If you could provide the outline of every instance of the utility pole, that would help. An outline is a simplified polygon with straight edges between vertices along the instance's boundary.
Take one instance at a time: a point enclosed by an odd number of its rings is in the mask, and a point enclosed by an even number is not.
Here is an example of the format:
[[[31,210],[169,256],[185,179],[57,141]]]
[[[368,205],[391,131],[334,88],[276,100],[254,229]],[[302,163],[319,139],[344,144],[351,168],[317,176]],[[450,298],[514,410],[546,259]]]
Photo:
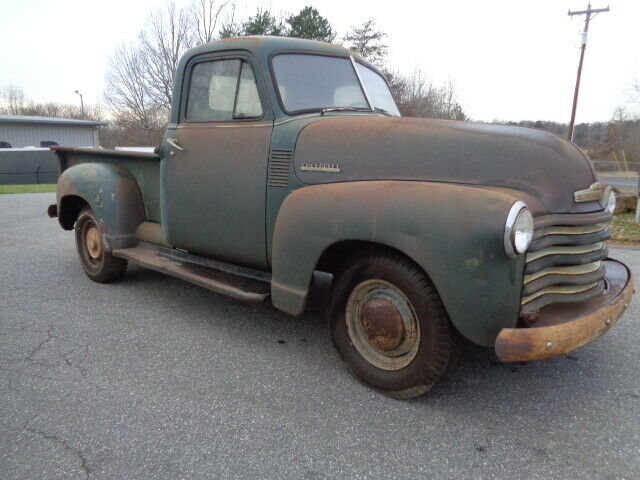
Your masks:
[[[77,90],[75,90],[75,93],[80,96],[81,110],[81,114],[84,118],[84,110],[83,101],[83,97],[82,93]]]
[[[596,14],[609,11],[609,7],[597,9],[592,9],[589,2],[587,10],[577,11],[568,11],[568,16],[585,15],[585,25],[582,34],[581,51],[575,87],[572,110],[571,119],[569,124],[568,135],[569,140],[573,141],[573,136],[579,89],[583,63],[587,41],[588,30],[590,21]]]

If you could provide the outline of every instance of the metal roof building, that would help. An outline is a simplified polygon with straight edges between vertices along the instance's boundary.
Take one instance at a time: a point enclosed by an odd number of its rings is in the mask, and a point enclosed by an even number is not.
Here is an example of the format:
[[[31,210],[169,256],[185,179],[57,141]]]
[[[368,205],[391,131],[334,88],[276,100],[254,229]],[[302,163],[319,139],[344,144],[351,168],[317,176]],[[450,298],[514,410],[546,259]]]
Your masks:
[[[104,126],[108,123],[93,121],[47,117],[11,115],[0,115],[0,145],[6,146],[5,141],[13,148],[50,146],[54,142],[59,145],[77,147],[99,147],[99,126]]]

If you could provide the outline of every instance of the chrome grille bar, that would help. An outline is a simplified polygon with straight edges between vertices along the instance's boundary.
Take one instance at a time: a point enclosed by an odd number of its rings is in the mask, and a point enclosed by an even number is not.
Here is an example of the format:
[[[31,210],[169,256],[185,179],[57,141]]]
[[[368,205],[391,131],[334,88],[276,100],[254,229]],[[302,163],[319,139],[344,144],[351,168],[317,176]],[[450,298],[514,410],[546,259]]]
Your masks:
[[[594,213],[564,215],[560,214],[535,218],[537,228],[534,232],[533,241],[527,252],[523,283],[520,316],[526,319],[534,318],[539,310],[550,303],[583,301],[601,294],[605,288],[604,277],[606,272],[602,261],[607,257],[608,251],[604,241],[610,238],[610,232],[606,222],[611,218],[607,211]]]

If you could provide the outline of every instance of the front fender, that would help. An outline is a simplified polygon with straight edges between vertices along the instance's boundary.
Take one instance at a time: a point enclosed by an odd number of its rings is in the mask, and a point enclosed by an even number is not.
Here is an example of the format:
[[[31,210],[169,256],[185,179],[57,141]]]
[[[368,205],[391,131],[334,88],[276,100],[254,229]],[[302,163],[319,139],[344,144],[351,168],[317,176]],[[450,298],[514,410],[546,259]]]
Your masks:
[[[134,177],[126,169],[102,163],[81,163],[66,169],[59,177],[57,187],[57,197],[59,220],[63,228],[68,229],[73,228],[74,218],[69,221],[69,216],[65,214],[65,209],[70,208],[72,203],[67,200],[80,198],[91,207],[98,221],[107,249],[125,248],[133,246],[137,243],[135,233],[139,224],[146,220],[143,198]]]
[[[463,336],[476,343],[490,347],[502,328],[515,327],[519,311],[524,262],[522,258],[511,260],[505,254],[503,241],[504,225],[507,214],[514,201],[521,199],[517,192],[503,189],[440,183],[401,181],[366,181],[313,185],[296,190],[286,198],[279,212],[275,226],[272,265],[272,301],[277,308],[294,315],[303,312],[313,271],[323,252],[336,242],[351,240],[373,242],[397,249],[415,261],[431,278],[453,323]]]

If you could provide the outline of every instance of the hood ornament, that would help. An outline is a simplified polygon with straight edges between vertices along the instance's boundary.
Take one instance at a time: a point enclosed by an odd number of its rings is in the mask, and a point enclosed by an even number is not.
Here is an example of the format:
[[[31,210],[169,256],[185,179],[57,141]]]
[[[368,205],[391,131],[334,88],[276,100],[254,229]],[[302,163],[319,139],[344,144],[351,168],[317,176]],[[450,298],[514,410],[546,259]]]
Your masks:
[[[610,187],[606,186],[600,182],[594,183],[587,189],[576,191],[574,193],[574,200],[578,203],[594,201],[601,200],[604,196],[607,191]]]

